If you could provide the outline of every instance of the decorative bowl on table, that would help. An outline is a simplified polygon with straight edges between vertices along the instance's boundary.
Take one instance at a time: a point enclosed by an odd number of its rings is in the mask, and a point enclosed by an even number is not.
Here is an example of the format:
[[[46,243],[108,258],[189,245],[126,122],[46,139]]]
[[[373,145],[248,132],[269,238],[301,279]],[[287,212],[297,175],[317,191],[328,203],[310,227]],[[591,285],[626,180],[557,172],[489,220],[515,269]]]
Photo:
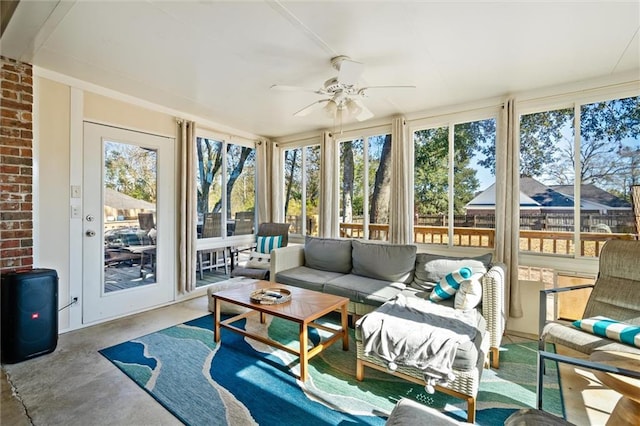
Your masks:
[[[267,305],[278,304],[286,302],[291,299],[291,295],[290,291],[285,289],[279,288],[262,288],[264,289],[259,289],[252,292],[250,297],[251,301],[255,303]]]

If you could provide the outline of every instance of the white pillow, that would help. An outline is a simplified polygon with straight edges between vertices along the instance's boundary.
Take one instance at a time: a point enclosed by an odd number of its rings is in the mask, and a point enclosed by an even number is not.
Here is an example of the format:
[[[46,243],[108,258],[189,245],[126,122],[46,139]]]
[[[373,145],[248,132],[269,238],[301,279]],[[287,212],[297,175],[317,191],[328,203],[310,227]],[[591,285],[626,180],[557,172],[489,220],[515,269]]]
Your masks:
[[[484,274],[482,273],[475,273],[468,279],[462,282],[458,290],[455,295],[455,301],[454,308],[462,310],[467,310],[475,308],[480,304],[482,297],[482,288],[481,279]]]
[[[251,251],[250,257],[245,266],[246,268],[261,269],[270,269],[270,254],[262,253],[255,251]]]

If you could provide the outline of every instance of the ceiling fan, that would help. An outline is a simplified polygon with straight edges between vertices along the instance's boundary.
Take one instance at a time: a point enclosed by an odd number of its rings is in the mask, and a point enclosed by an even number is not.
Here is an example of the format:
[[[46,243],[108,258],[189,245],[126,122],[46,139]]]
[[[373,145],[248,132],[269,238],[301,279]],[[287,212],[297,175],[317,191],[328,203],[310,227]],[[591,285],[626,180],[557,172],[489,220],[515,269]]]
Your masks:
[[[338,75],[325,81],[321,89],[311,89],[300,87],[274,84],[270,87],[275,90],[290,91],[301,91],[312,92],[325,97],[306,106],[292,115],[299,117],[306,116],[324,105],[324,109],[331,118],[342,118],[345,114],[354,118],[359,121],[366,121],[375,115],[363,104],[362,99],[366,97],[368,90],[375,89],[414,88],[416,87],[409,85],[399,86],[377,86],[359,87],[358,82],[365,66],[361,63],[354,61],[347,56],[341,55],[331,59],[331,66],[338,71]]]

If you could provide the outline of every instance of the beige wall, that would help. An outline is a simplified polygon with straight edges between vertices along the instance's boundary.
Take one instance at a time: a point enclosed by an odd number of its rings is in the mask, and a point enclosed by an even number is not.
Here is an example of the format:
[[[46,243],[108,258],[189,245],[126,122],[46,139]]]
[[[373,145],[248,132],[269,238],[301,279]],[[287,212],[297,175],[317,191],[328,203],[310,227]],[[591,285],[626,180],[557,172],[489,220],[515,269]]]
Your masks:
[[[69,299],[69,272],[70,188],[69,172],[70,166],[70,87],[42,78],[36,78],[37,98],[34,128],[35,132],[34,171],[34,182],[37,200],[37,209],[34,213],[34,229],[38,237],[34,253],[35,266],[56,269],[59,276],[59,307],[66,305]],[[65,309],[60,313],[59,322],[60,329],[69,328],[69,310]]]
[[[141,107],[93,93],[89,92],[84,92],[84,119],[90,121],[94,121],[105,124],[109,124],[128,129],[142,131],[156,134],[164,136],[175,137],[177,130],[175,117],[162,113],[148,110]]]

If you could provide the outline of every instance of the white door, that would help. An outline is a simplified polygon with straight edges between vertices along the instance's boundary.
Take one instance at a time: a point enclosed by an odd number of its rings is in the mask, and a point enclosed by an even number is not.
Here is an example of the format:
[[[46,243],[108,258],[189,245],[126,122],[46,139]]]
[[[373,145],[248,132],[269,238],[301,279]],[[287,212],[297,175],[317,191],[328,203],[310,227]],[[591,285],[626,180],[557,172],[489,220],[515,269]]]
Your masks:
[[[174,139],[86,122],[84,126],[83,165],[83,251],[83,324],[90,323],[142,310],[174,300],[175,294],[175,200]]]

